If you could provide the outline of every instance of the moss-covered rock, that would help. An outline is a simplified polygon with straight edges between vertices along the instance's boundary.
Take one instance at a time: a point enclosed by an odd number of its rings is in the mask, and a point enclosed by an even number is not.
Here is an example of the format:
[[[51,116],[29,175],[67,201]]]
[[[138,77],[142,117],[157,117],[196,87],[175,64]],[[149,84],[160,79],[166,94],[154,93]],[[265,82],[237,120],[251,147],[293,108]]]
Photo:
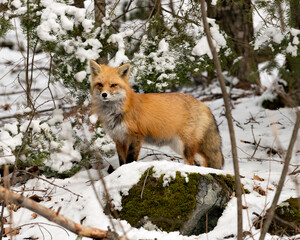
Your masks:
[[[292,236],[296,235],[300,233],[300,198],[290,198],[280,204],[276,207],[274,217],[270,226],[268,232],[274,235],[277,235],[281,237],[285,235],[286,236]],[[261,218],[262,220],[261,216],[255,223],[256,226],[259,227],[261,226]],[[268,212],[267,214],[264,218],[264,221],[268,216]]]
[[[275,213],[275,217],[269,229],[270,234],[292,236],[300,233],[300,208],[299,206],[300,198],[291,198],[287,200],[286,200],[276,207]]]
[[[176,173],[175,179],[171,179],[166,186],[164,176],[164,174],[157,178],[153,176],[152,170],[147,170],[141,177],[138,183],[129,190],[129,194],[122,197],[122,209],[119,213],[119,217],[129,222],[134,227],[144,226],[146,222],[150,222],[160,229],[166,231],[179,231],[185,235],[199,234],[206,231],[206,219],[208,219],[208,231],[212,230],[216,224],[218,219],[222,214],[224,206],[229,200],[233,190],[232,176],[228,176],[212,174],[203,175],[196,173],[184,173],[184,177],[180,172]]]

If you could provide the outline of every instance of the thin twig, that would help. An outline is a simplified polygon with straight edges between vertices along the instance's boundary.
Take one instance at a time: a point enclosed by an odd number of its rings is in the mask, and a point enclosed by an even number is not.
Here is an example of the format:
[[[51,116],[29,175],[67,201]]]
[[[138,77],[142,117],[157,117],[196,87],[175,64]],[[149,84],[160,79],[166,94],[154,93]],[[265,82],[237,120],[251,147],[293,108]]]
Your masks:
[[[22,63],[23,59],[19,59],[19,60],[15,62],[18,62],[14,65],[16,66],[14,66],[8,71],[3,75],[0,77],[0,80],[5,79],[3,78],[7,76],[5,75],[7,75],[11,72],[13,72],[16,67]]]
[[[271,152],[270,150],[268,165],[269,166],[268,173],[268,177],[266,186],[266,190],[265,197],[266,195],[265,202],[263,211],[264,213],[267,207],[267,204],[268,200],[267,200],[269,188],[269,186],[271,178]],[[262,229],[263,220],[264,216],[262,216],[261,224],[260,229]],[[273,148],[275,142],[275,138],[272,145]]]
[[[0,121],[5,119],[16,118],[20,117],[24,117],[30,114],[31,113],[26,113],[24,114],[16,114],[8,116],[0,117]],[[54,108],[48,108],[50,109],[38,110],[40,111],[35,111],[35,115],[42,114],[40,113],[50,112],[56,109]],[[74,106],[64,107],[60,109],[66,110],[71,109],[77,106],[75,106],[74,104]],[[42,105],[37,106],[39,107]],[[49,101],[51,101],[50,99]]]
[[[22,143],[15,157],[14,169],[12,174],[11,183],[13,186],[14,184],[14,179],[18,166],[19,157],[21,154],[25,145],[29,132],[30,127],[33,120],[35,113],[33,112],[35,111],[31,112],[31,114],[28,124],[24,133],[24,137],[22,139]]]
[[[8,200],[19,206],[24,207],[36,213],[61,226],[78,235],[93,238],[102,239],[107,237],[109,233],[108,231],[102,230],[95,228],[81,225],[67,218],[62,215],[58,214],[54,211],[30,199],[18,194],[12,192],[5,188],[0,185],[0,199],[3,200],[7,199]]]
[[[110,196],[109,192],[107,188],[107,186],[105,182],[104,177],[100,169],[100,165],[98,168],[98,175],[101,182],[103,186],[105,193],[108,204],[110,208],[111,210],[112,208],[113,214],[114,214],[116,219],[120,219],[117,212],[116,211],[113,207],[112,200]],[[119,220],[118,222],[120,227],[123,233],[125,238],[127,238],[126,236],[126,232],[123,226],[120,222]],[[111,219],[111,223],[114,228],[114,225]]]
[[[144,156],[139,159],[140,161],[146,159],[146,158],[154,156],[158,159],[157,156],[164,156],[170,158],[170,160],[175,160],[179,161],[184,159],[183,158],[175,156],[176,155],[171,156],[173,155],[169,155],[165,153],[153,153],[155,152],[148,154]]]
[[[253,158],[258,148],[261,141],[261,138],[260,138],[257,144],[256,145],[256,146],[253,153],[251,157],[251,160]]]
[[[235,179],[236,187],[237,209],[237,217],[238,221],[237,228],[237,239],[240,240],[243,238],[243,234],[242,211],[242,192],[240,178],[238,159],[236,143],[235,135],[232,117],[231,112],[230,104],[227,92],[219,58],[217,52],[213,43],[208,23],[207,18],[205,7],[205,0],[200,0],[201,4],[201,10],[204,27],[210,49],[212,53],[215,67],[216,67],[218,78],[221,88],[224,101],[226,112],[225,112],[230,133],[231,145],[232,154],[234,167]]]
[[[250,2],[252,6],[259,16],[264,23],[267,28],[268,26],[268,24],[264,17],[260,14],[259,10],[258,10],[255,5],[251,0]]]
[[[254,143],[256,144],[256,141],[254,133],[254,128],[252,124],[251,126],[251,131]]]
[[[241,140],[239,141],[246,144],[250,144],[256,147],[257,148],[259,147],[263,149],[267,149],[269,151],[267,152],[274,155],[277,154],[281,159],[281,154],[273,147],[274,143],[273,142],[272,147],[268,147],[260,145],[259,144],[261,139],[260,138],[259,143],[247,141],[245,140]],[[276,138],[275,139],[276,141]]]
[[[55,227],[59,228],[66,232],[67,235],[70,236],[69,232],[64,228],[61,226],[55,224],[51,224],[42,222],[36,222],[32,223],[29,223],[23,224],[15,228],[17,229],[21,229],[22,227],[36,225],[36,224],[39,225],[44,225],[48,226]]]
[[[252,226],[249,213],[247,199],[246,200],[246,195],[244,187],[242,187],[243,196],[244,198],[245,204],[247,207],[246,206],[246,211],[249,227],[249,232],[252,239],[254,240],[254,236],[252,231],[251,228],[251,224]]]
[[[3,214],[4,216],[5,201],[2,201],[1,204],[1,214],[0,218],[1,222],[0,239],[1,240],[2,240],[3,233],[4,229],[4,219]]]
[[[149,15],[149,16],[145,22],[139,27],[135,30],[134,29],[134,33],[131,35],[135,35],[133,34],[137,32],[146,25],[150,20],[155,9],[157,5],[157,1],[159,0],[155,0],[154,6],[153,7]]]
[[[193,20],[186,17],[183,17],[177,14],[177,15],[170,11],[162,7],[161,8],[162,10],[170,14],[172,14],[172,16],[180,19],[186,22],[187,22],[197,25],[195,26],[199,26],[201,25],[197,22]]]
[[[141,198],[142,200],[144,190],[146,183],[147,179],[149,175],[150,170],[154,168],[153,167],[149,167],[151,168],[148,168],[146,177],[145,177],[142,189],[141,194]]]
[[[97,200],[99,204],[102,209],[105,209],[105,206],[103,205],[97,190],[95,186],[95,181],[93,177],[92,177],[89,169],[86,169],[88,174],[88,176],[91,182],[91,185]],[[109,214],[108,218],[109,216],[109,220],[111,225],[114,229],[115,230],[114,224],[113,224],[111,216]]]
[[[264,239],[267,232],[274,216],[275,210],[277,204],[284,184],[286,176],[288,172],[290,161],[292,156],[293,150],[297,137],[298,132],[300,125],[300,112],[298,109],[296,113],[297,114],[296,123],[295,123],[291,138],[287,152],[284,165],[280,179],[278,185],[272,204],[268,212],[268,215],[261,231],[261,234],[259,240],[263,240]]]
[[[64,187],[58,185],[52,182],[48,181],[48,180],[38,176],[37,175],[24,170],[16,170],[19,172],[25,173],[39,179],[48,183],[54,186],[62,189],[69,192],[74,195],[78,197],[81,197],[82,199],[83,196],[79,194],[75,193],[68,189]]]

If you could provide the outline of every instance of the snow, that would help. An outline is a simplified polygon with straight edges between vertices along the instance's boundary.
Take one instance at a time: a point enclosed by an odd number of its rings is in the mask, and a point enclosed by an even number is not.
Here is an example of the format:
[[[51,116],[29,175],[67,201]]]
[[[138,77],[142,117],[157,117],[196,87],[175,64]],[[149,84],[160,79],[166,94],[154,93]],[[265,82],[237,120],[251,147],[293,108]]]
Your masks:
[[[98,119],[98,115],[96,114],[92,114],[89,118],[89,119],[92,124],[96,124],[96,123]]]
[[[112,189],[109,191],[112,199],[113,204],[117,210],[121,210],[121,195],[127,195],[130,188],[139,181],[140,177],[150,168],[155,172],[153,176],[159,178],[162,174],[166,174],[163,179],[164,181],[163,185],[167,186],[171,179],[175,179],[177,171],[180,171],[182,176],[185,177],[184,173],[191,173],[193,172],[203,174],[213,173],[224,174],[224,172],[220,170],[191,166],[181,163],[172,162],[164,160],[159,161],[143,162],[132,162],[134,163],[124,165],[124,167],[120,168],[105,178],[108,189]],[[130,176],[129,178],[128,173]]]
[[[53,125],[56,123],[59,123],[63,122],[63,110],[61,109],[55,109],[53,112],[53,116],[49,121],[48,119],[48,124]]]
[[[260,96],[255,96],[242,90],[232,89],[231,94],[236,95],[243,94],[247,95],[232,102],[232,111],[235,127],[240,170],[244,187],[252,192],[243,196],[243,205],[248,207],[243,212],[244,231],[251,231],[254,239],[259,239],[259,230],[253,229],[252,222],[256,213],[261,214],[272,202],[281,173],[285,155],[290,139],[295,120],[295,109],[287,108],[276,110],[265,110],[260,105],[264,99],[273,97],[272,90],[273,83],[280,79],[278,70],[268,72],[263,69],[267,63],[262,63],[259,67],[262,83],[269,89]],[[24,196],[41,195],[45,200],[39,203],[54,210],[61,208],[60,213],[71,220],[102,229],[113,228],[122,236],[124,229],[128,238],[133,239],[195,240],[206,239],[221,239],[236,233],[237,220],[236,215],[237,209],[235,196],[229,201],[215,229],[208,233],[197,236],[183,236],[178,232],[169,233],[158,230],[131,227],[127,222],[109,218],[103,211],[106,199],[104,187],[96,169],[84,170],[68,179],[49,178],[48,182],[34,178],[11,189],[22,192]],[[140,161],[124,165],[109,175],[104,168],[100,171],[116,209],[121,209],[121,194],[126,195],[131,187],[139,181],[141,175],[151,167],[155,171],[154,176],[164,175],[164,185],[168,185],[170,179],[174,178],[178,170],[188,182],[187,173],[194,172],[204,174],[213,173],[234,174],[228,128],[222,98],[206,102],[214,114],[222,137],[222,149],[225,161],[224,169],[220,170],[184,165],[182,158],[167,147],[159,148],[144,145],[141,151]],[[75,139],[73,135],[74,131],[69,119],[64,119],[64,112],[57,103],[51,117],[28,121],[23,114],[29,114],[33,110],[24,106],[24,94],[15,96],[1,96],[2,103],[14,103],[8,112],[1,111],[1,118],[18,112],[22,121],[18,122],[6,122],[0,130],[0,165],[16,162],[13,153],[21,144],[27,128],[31,128],[33,133],[52,132],[60,141],[50,140],[49,145],[51,156],[44,164],[59,172],[71,169],[73,162],[80,162],[82,158],[79,150],[74,148]],[[38,30],[39,37],[47,42],[57,40],[57,35],[52,34],[66,31],[81,23],[86,32],[90,32],[93,26],[93,21],[86,18],[86,10],[80,10],[47,0],[40,1],[46,8],[42,13],[42,22]],[[22,208],[13,213],[14,226],[22,226],[16,239],[23,239],[31,237],[42,239],[76,239],[74,234],[57,226],[40,216],[33,218],[31,211]],[[18,51],[0,48],[0,78],[1,93],[23,90],[15,75],[10,75],[5,62],[9,62],[15,68],[22,65],[23,59]],[[78,46],[70,41],[61,42],[68,53],[74,52],[82,62],[88,59],[97,59],[103,44],[97,39],[92,38]],[[154,67],[158,71],[173,70],[178,56],[171,50],[167,39],[162,39],[158,46],[158,52],[152,54]],[[126,54],[125,38],[133,34],[131,30],[110,35],[109,41],[118,45],[117,55],[110,62],[110,66],[117,66],[130,60]],[[299,175],[288,175],[279,201],[281,202],[288,198],[299,196]],[[277,43],[285,36],[278,29],[270,27],[253,44],[257,49],[270,39]],[[184,89],[201,100],[210,95],[221,93],[218,84],[213,84],[203,89]],[[108,135],[95,140],[91,145],[95,152],[99,150],[108,151],[116,149]],[[211,29],[215,45],[219,51],[227,43],[214,21],[210,20]],[[207,55],[212,58],[205,35],[197,43],[193,50],[193,54],[199,56]],[[300,30],[290,29],[292,40],[286,48],[287,53],[296,54]],[[299,135],[294,149],[289,172],[295,171],[300,159],[300,140]],[[67,103],[66,90],[58,83],[52,87],[56,99],[63,98]],[[34,79],[38,79],[33,87],[44,89],[48,82],[48,77],[43,74],[34,75]],[[117,155],[103,160],[104,165],[109,163],[116,168],[118,164]],[[87,75],[87,70],[74,74],[74,80],[82,82]],[[38,65],[42,68],[48,58],[44,53],[35,57],[41,60]],[[20,11],[24,11],[21,1],[15,0],[11,3]],[[38,101],[48,103],[50,93],[46,91],[45,96],[41,95]],[[256,185],[267,191],[265,196],[252,190]],[[255,150],[254,146],[240,141],[259,142],[262,147]],[[267,150],[271,147],[277,150],[279,154],[270,156]],[[98,117],[92,114],[89,118],[90,123],[96,124]],[[285,59],[284,55],[277,55],[280,64],[284,64]],[[15,39],[15,32],[9,32],[8,39]],[[171,74],[162,74],[160,78],[173,78]],[[106,26],[111,24],[110,19],[103,19]],[[279,239],[268,234],[266,240]],[[253,179],[254,175],[261,177],[263,181]],[[24,36],[20,35],[20,42],[24,45]],[[4,216],[8,217],[9,213],[5,208]],[[261,29],[256,21],[255,30]],[[101,134],[97,128],[96,134]],[[21,159],[27,158],[22,154]],[[96,188],[95,193],[91,184]],[[67,16],[72,15],[74,20]]]
[[[261,100],[259,96],[249,96],[233,101],[233,117],[235,121],[235,127],[241,176],[244,187],[252,192],[243,196],[243,205],[248,207],[243,212],[243,226],[245,231],[252,231],[255,240],[259,238],[259,230],[253,229],[252,222],[256,217],[253,213],[261,214],[271,204],[281,172],[283,166],[284,154],[287,149],[295,119],[295,110],[286,108],[274,111],[263,109],[259,104]],[[14,190],[24,190],[25,196],[29,196],[40,193],[34,190],[43,190],[44,200],[40,203],[55,210],[62,206],[60,213],[76,222],[81,222],[86,225],[104,229],[108,226],[112,226],[108,216],[103,213],[105,202],[105,191],[96,170],[82,170],[71,178],[63,179],[52,178],[48,180],[73,192],[73,194],[63,189],[38,179],[29,180],[26,184],[14,188]],[[224,170],[219,170],[187,165],[181,160],[177,162],[166,157],[151,157],[147,155],[153,151],[159,154],[161,151],[171,156],[176,154],[166,147],[160,149],[144,147],[141,152],[140,158],[145,160],[124,165],[116,169],[110,176],[103,170],[104,180],[115,208],[121,209],[121,195],[126,195],[131,187],[138,182],[141,175],[149,168],[153,168],[154,176],[164,175],[164,184],[168,185],[169,180],[175,177],[178,170],[184,178],[189,173],[194,172],[204,174],[212,173],[225,174],[234,174],[231,156],[231,150],[227,124],[224,114],[223,100],[218,99],[206,103],[212,110],[216,118],[223,141],[223,152],[225,160]],[[132,227],[125,221],[111,220],[115,228],[121,236],[124,228],[128,239],[168,239],[172,240],[221,239],[236,233],[236,216],[237,208],[234,196],[228,203],[214,230],[208,233],[197,236],[183,236],[178,232],[169,233],[158,230],[150,230],[146,227],[138,229]],[[56,109],[53,114],[53,118],[44,123],[44,129],[56,123],[60,123],[62,130],[59,135],[63,142],[63,146],[60,151],[52,154],[46,165],[60,172],[70,167],[70,161],[80,161],[80,153],[73,148],[70,122],[63,120],[62,110]],[[31,211],[24,209],[19,209],[14,215],[14,219],[18,219],[18,225],[33,223],[38,223],[47,228],[56,239],[74,239],[74,234],[57,227],[48,221],[39,216],[35,219],[31,216]],[[16,123],[5,124],[5,130],[0,132],[0,149],[4,141],[5,143],[16,146],[21,144],[21,135],[13,139],[8,132],[16,133]],[[280,197],[280,203],[288,198],[298,196],[295,175],[289,175],[286,180],[283,191]],[[37,225],[22,226],[17,240],[31,236],[50,239],[46,232],[40,231]],[[282,148],[282,156],[269,156],[266,149],[258,148],[253,157],[254,146],[245,144],[241,140],[253,142],[253,136],[257,141],[261,138],[260,145],[277,149]],[[299,161],[300,138],[298,137],[292,159],[290,172]],[[216,84],[204,89],[198,89],[203,97],[211,92],[218,93],[220,90]],[[253,190],[256,185],[268,192],[266,196],[261,195]],[[38,122],[33,122],[30,126],[37,132],[42,125]],[[116,156],[106,160],[114,166],[118,166]],[[10,157],[11,153],[7,151],[6,162],[14,162],[14,158]],[[94,143],[95,150],[103,145],[100,139]],[[96,123],[97,118],[94,114],[88,118],[92,123]],[[95,181],[94,185],[97,193],[92,190],[91,176]],[[53,150],[58,147],[58,142],[51,142]],[[263,181],[253,180],[254,175],[261,177]],[[233,89],[233,94],[241,94],[241,90]],[[106,148],[114,150],[114,144],[110,144]],[[275,239],[269,233],[265,239]],[[191,94],[199,95],[198,91]],[[26,122],[24,129],[30,123]],[[96,193],[101,201],[97,200]],[[49,202],[46,196],[51,197]],[[106,136],[102,141],[108,140]],[[5,210],[5,216],[9,213]],[[51,226],[42,224],[52,224]]]
[[[212,36],[212,40],[217,52],[222,48],[226,47],[226,40],[222,34],[220,33],[219,26],[216,24],[214,19],[209,19],[208,17],[208,21],[212,26],[210,27],[210,31]],[[202,56],[206,54],[211,60],[212,58],[212,54],[209,46],[208,41],[206,36],[203,36],[198,42],[192,51],[192,54],[196,56]]]
[[[75,81],[82,82],[84,80],[87,74],[86,71],[81,71],[77,73],[74,75],[74,78],[77,80]]]
[[[206,54],[210,59],[212,59],[212,55],[211,51],[209,47],[208,41],[206,36],[202,37],[198,42],[197,45],[193,48],[192,53],[194,55],[198,56],[202,56]]]
[[[117,43],[118,47],[118,50],[114,58],[110,60],[109,65],[113,66],[114,67],[119,66],[129,61],[129,60],[125,53],[125,47],[124,38],[133,34],[133,31],[131,30],[127,30],[129,31],[121,32],[116,34],[112,34],[109,38],[107,42],[110,43]]]
[[[297,55],[297,53],[298,47],[296,45],[292,45],[292,43],[288,43],[288,47],[286,48],[286,52],[289,53],[294,57],[298,56]]]
[[[63,145],[59,152],[55,152],[50,155],[50,159],[45,162],[46,166],[48,166],[52,169],[60,173],[70,170],[72,167],[72,162],[75,161],[79,162],[81,160],[81,156],[79,151],[74,149],[73,146],[73,142],[70,140],[66,140],[62,142]]]
[[[165,52],[169,50],[169,44],[165,41],[167,40],[163,39],[159,42],[158,47],[158,52]]]
[[[4,130],[6,130],[10,132],[14,135],[17,135],[18,133],[18,129],[17,124],[16,122],[12,124],[8,124],[10,123],[4,125]]]

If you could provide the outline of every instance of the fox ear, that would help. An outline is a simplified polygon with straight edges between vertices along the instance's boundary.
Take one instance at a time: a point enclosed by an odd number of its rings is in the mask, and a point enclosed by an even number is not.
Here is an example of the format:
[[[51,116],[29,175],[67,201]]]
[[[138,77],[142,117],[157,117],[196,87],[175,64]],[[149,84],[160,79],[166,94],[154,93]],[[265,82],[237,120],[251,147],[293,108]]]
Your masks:
[[[91,72],[93,76],[97,76],[101,71],[101,66],[96,62],[92,60],[90,60],[90,66]]]
[[[130,71],[130,65],[131,64],[127,63],[119,67],[118,68],[118,72],[121,78],[125,79],[123,80],[127,80],[129,79]]]

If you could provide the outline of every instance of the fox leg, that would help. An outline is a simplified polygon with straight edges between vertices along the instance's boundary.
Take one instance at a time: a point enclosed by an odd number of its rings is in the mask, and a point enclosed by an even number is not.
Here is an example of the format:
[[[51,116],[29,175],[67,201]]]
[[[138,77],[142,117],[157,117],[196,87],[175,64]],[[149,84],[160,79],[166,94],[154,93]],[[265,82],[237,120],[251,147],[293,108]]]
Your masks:
[[[213,146],[212,148],[203,148],[201,153],[200,151],[199,153],[202,157],[206,166],[209,167],[217,169],[222,169],[223,163],[224,162],[223,157],[221,150],[221,148],[217,146]]]
[[[203,138],[206,140],[202,140],[199,144],[199,152],[198,152],[203,158],[207,167],[215,168],[218,169],[222,169],[224,161],[221,149],[221,138],[219,134],[218,130],[216,126],[212,126],[211,128],[207,130],[206,136]]]
[[[185,163],[189,165],[194,165],[195,159],[195,155],[197,151],[196,147],[194,146],[190,146],[186,144],[184,146],[183,155]]]
[[[116,141],[115,144],[116,142],[116,147],[118,155],[119,160],[119,164],[120,166],[126,163],[126,161],[128,150],[128,143],[123,143]]]
[[[133,137],[129,146],[126,159],[126,163],[130,163],[138,160],[138,158],[142,143],[142,139],[137,137]]]
[[[115,142],[118,155],[119,161],[120,166],[126,163],[128,163],[139,160],[138,159],[138,158],[142,143],[142,139],[137,137],[134,137],[130,139],[129,138],[127,142],[123,143],[122,143],[118,141]]]

